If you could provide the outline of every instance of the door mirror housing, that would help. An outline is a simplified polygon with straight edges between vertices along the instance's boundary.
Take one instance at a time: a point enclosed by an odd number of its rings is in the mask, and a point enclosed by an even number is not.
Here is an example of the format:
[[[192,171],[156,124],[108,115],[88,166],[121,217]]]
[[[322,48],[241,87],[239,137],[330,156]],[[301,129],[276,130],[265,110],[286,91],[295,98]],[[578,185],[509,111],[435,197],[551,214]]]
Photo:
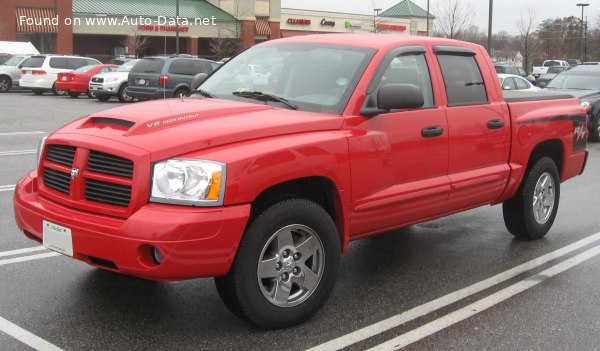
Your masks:
[[[377,93],[377,108],[388,111],[396,109],[410,109],[421,108],[424,104],[424,98],[423,93],[419,87],[413,84],[386,84],[381,87]]]
[[[200,73],[195,75],[191,83],[191,91],[195,91],[203,82],[208,76],[208,74],[204,73]]]

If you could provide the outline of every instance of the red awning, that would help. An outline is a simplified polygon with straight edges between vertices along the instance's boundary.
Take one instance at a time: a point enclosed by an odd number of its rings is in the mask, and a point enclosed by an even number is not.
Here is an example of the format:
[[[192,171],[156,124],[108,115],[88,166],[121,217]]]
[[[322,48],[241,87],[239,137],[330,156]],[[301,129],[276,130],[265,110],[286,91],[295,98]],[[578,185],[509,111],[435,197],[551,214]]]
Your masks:
[[[16,7],[17,33],[56,33],[58,30],[56,12],[54,8],[42,8],[20,7]]]
[[[271,35],[271,31],[269,21],[270,20],[266,17],[257,17],[255,23],[255,31],[257,35],[269,36]]]

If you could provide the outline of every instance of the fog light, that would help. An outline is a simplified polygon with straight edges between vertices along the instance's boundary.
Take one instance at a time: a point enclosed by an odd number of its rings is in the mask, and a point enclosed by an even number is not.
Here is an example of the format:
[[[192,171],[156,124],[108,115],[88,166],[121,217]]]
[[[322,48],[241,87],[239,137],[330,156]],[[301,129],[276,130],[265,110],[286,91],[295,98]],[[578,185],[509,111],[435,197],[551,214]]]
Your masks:
[[[151,252],[152,257],[155,263],[159,265],[163,262],[163,256],[161,252],[155,247],[152,247]]]

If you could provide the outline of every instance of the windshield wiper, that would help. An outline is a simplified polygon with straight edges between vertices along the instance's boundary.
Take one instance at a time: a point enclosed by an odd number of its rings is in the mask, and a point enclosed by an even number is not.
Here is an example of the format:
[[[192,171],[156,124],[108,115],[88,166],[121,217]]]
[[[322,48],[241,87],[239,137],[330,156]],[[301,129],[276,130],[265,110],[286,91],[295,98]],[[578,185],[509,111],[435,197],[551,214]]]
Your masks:
[[[268,101],[281,103],[282,104],[293,110],[297,110],[298,107],[290,103],[287,99],[258,91],[237,91],[232,93],[233,95],[246,98],[254,99],[259,101],[268,102]]]
[[[216,98],[216,95],[213,94],[207,91],[201,89],[197,89],[190,93],[190,97],[192,95],[200,95],[209,98]]]

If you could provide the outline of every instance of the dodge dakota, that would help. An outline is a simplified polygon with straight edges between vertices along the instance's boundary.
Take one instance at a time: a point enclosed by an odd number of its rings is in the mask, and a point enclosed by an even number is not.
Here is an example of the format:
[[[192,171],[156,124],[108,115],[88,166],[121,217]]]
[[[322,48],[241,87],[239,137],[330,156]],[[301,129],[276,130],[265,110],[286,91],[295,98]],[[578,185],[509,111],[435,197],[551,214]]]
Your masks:
[[[333,290],[341,259],[350,241],[481,206],[501,204],[508,232],[521,239],[540,239],[550,230],[558,210],[561,183],[582,173],[586,164],[587,108],[571,95],[508,92],[505,99],[488,53],[478,45],[451,40],[394,35],[329,34],[268,41],[242,52],[204,80],[191,97],[132,104],[85,116],[58,129],[39,144],[38,166],[19,181],[14,192],[14,212],[19,229],[28,237],[53,250],[96,267],[138,277],[168,281],[214,276],[219,295],[233,313],[263,328],[280,328],[299,324],[317,313]],[[262,66],[268,77],[258,82],[248,74],[250,65]]]

